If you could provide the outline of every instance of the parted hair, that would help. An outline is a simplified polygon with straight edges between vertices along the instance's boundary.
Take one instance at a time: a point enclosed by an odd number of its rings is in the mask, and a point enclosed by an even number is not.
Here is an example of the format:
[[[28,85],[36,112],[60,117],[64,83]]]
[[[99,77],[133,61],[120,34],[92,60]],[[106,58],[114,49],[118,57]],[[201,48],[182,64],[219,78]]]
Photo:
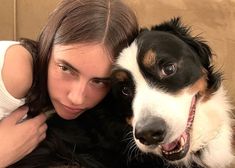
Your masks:
[[[138,29],[139,29],[136,17],[133,11],[125,4],[119,0],[62,0],[50,15],[47,22],[38,38],[38,50],[36,55],[35,53],[34,64],[34,78],[32,87],[27,95],[26,102],[29,106],[31,115],[36,115],[43,111],[50,110],[52,106],[47,89],[47,81],[48,65],[52,52],[53,46],[58,44],[65,45],[77,43],[94,43],[103,44],[112,57],[111,59],[115,61],[120,51],[131,43],[138,33]]]

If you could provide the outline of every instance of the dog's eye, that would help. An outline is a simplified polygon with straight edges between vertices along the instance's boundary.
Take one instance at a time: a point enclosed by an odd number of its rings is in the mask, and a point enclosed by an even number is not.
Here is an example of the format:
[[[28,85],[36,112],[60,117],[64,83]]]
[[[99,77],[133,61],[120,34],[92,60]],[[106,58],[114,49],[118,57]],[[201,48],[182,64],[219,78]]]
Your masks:
[[[161,71],[163,75],[164,76],[168,76],[172,75],[176,72],[177,68],[175,64],[171,63],[163,65]]]
[[[131,96],[132,94],[132,92],[130,88],[125,86],[122,88],[122,94],[126,96]]]

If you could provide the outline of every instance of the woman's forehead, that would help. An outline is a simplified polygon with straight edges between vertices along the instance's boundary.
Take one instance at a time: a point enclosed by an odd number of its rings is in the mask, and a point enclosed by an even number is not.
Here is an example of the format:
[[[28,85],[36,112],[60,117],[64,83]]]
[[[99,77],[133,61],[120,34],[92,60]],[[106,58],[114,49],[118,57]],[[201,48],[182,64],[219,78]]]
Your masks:
[[[104,47],[103,45],[97,44],[86,44],[88,45],[82,44],[73,45],[75,44],[71,45],[56,45],[53,50],[52,55],[52,56],[55,61],[65,62],[80,72],[88,75],[96,75],[96,77],[106,77],[110,75],[110,71],[112,64],[110,60],[110,55]]]

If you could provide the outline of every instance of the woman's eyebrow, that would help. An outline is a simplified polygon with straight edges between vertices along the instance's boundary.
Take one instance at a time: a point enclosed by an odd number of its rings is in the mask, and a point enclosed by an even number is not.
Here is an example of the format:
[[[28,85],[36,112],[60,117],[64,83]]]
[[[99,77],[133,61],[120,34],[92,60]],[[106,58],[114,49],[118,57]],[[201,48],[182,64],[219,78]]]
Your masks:
[[[77,69],[72,65],[66,61],[62,59],[57,60],[60,62],[71,69],[73,71],[77,73],[79,73],[79,70]]]
[[[100,77],[96,77],[92,79],[97,80],[105,82],[108,82],[112,79],[110,77],[106,77],[98,78]]]
[[[76,73],[79,73],[80,71],[72,65],[66,61],[62,59],[57,60],[60,62],[71,69],[73,71]],[[108,77],[95,77],[92,79],[103,81],[110,81],[110,76],[106,76]]]

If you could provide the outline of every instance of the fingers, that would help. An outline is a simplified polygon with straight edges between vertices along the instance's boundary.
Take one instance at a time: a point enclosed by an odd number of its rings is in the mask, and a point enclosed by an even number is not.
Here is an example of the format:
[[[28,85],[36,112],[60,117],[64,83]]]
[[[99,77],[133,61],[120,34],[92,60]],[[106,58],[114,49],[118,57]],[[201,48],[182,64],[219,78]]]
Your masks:
[[[42,113],[42,114],[39,115],[29,121],[29,122],[33,123],[34,127],[36,127],[36,130],[38,138],[38,142],[41,142],[44,138],[45,140],[46,135],[46,131],[48,127],[47,126],[46,121],[47,117],[46,115]]]
[[[46,137],[46,133],[43,133],[39,138],[39,142],[43,141]]]
[[[39,143],[43,141],[46,137],[46,133],[45,132],[37,138],[35,138],[37,139],[33,141],[31,146],[29,145],[28,144],[28,148],[27,152],[26,153],[25,151],[26,155],[30,153],[37,147]]]
[[[48,127],[46,123],[42,124],[44,125],[41,125],[39,129],[39,133],[42,133],[46,131]]]
[[[25,136],[31,137],[28,139],[27,144],[29,152],[30,152],[34,149],[35,149],[38,144],[46,138],[46,131],[48,127],[45,121],[46,121],[47,118],[46,117],[44,114],[40,114],[34,118],[26,120],[18,125],[18,127],[21,127],[23,129],[27,129],[27,132]]]
[[[17,109],[13,112],[7,117],[3,120],[5,120],[12,124],[12,123],[15,124],[22,120],[27,113],[29,108],[27,106],[23,106]]]
[[[46,138],[46,131],[48,127],[46,123],[45,123],[40,126],[39,127],[37,132],[34,137],[35,137],[35,140],[37,141],[34,142],[35,144],[34,148],[42,141]]]
[[[42,113],[37,116],[31,119],[29,122],[33,122],[36,126],[40,126],[45,123],[45,122],[47,118],[48,117],[44,114]]]
[[[39,135],[41,135],[45,133],[48,127],[47,128],[47,124],[44,124],[40,126],[39,131]]]
[[[31,133],[31,134],[35,136],[35,138],[40,137],[44,134],[46,133],[47,127],[46,120],[47,118],[45,114],[39,114],[39,115],[33,118],[26,120],[25,121],[21,123],[21,126],[29,128],[29,129]]]
[[[46,131],[48,127],[46,123],[45,123],[41,125],[39,129],[39,136],[40,134],[39,138],[39,142],[40,142],[46,138]]]

